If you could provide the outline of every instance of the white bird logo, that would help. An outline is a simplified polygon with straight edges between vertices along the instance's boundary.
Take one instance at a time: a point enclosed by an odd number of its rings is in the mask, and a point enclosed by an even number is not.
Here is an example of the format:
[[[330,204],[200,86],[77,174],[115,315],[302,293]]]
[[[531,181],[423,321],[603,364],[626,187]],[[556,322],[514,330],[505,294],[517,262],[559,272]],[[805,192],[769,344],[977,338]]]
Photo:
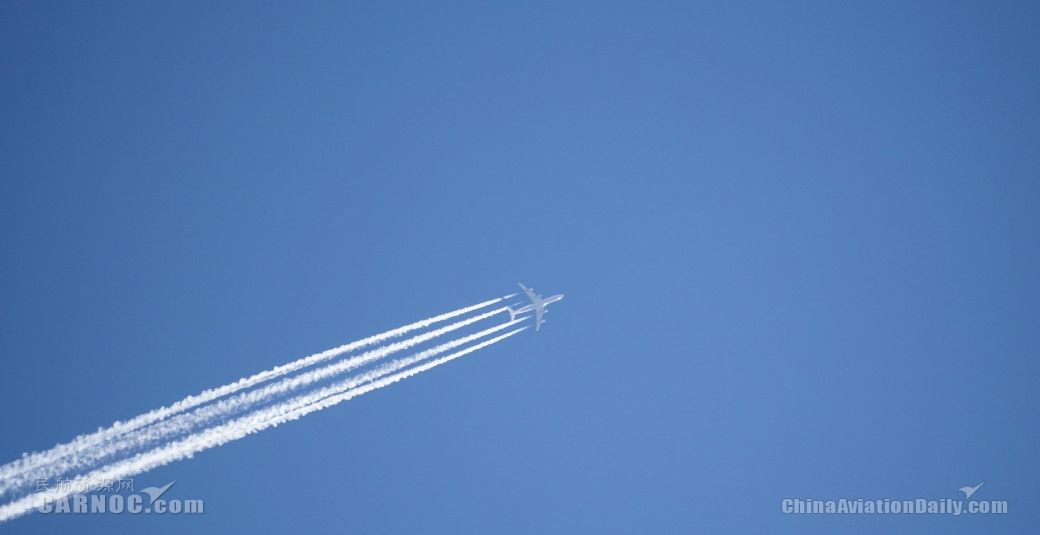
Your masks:
[[[153,503],[171,487],[177,481],[171,481],[171,482],[162,487],[148,487],[140,490],[147,495],[151,498],[149,504]]]
[[[984,482],[983,482],[973,487],[971,486],[965,486],[957,489],[965,494],[965,499],[970,499],[975,492],[981,487],[983,486]]]

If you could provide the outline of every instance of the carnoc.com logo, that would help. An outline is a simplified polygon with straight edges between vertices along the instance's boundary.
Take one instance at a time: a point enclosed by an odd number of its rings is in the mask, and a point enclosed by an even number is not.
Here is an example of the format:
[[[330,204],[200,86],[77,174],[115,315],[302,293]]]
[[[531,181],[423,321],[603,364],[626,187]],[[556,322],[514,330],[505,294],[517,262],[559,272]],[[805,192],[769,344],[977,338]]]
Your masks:
[[[37,512],[45,514],[200,514],[204,513],[204,501],[200,499],[163,498],[176,481],[172,481],[160,487],[147,487],[135,492],[132,478],[85,489],[57,500],[45,502],[37,508]],[[37,485],[49,486],[43,481]],[[129,491],[122,495],[120,491]],[[54,485],[61,485],[60,481]]]
[[[980,483],[973,486],[965,486],[957,489],[965,495],[963,499],[944,498],[940,499],[928,499],[924,498],[904,499],[883,498],[879,499],[846,498],[834,499],[786,498],[781,500],[781,511],[786,514],[943,514],[957,516],[964,514],[1007,514],[1009,503],[1005,500],[972,500],[975,494],[985,483]]]

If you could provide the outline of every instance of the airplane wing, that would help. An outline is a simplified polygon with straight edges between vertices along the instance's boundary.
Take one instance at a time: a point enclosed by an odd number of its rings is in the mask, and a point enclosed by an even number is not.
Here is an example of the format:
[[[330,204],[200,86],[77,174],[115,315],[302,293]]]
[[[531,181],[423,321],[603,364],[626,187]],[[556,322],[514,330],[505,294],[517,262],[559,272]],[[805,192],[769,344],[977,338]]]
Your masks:
[[[519,287],[522,289],[529,299],[533,302],[537,300],[537,296],[532,289],[529,288],[518,282]]]
[[[535,314],[536,316],[535,321],[536,327],[536,331],[540,330],[540,325],[544,322],[543,318],[544,308],[542,307],[535,307]]]

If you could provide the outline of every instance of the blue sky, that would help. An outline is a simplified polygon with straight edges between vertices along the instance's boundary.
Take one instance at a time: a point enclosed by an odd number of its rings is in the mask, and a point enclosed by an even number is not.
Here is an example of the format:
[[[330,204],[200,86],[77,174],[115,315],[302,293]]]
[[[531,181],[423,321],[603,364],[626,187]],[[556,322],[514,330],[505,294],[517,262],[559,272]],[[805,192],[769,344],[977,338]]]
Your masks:
[[[1,458],[5,461],[204,389],[366,335],[509,291],[519,279],[543,292],[566,292],[544,327],[387,389],[137,477],[139,486],[177,481],[177,497],[206,499],[203,517],[29,516],[3,526],[5,532],[205,531],[414,532],[1020,532],[1037,525],[1038,421],[1040,126],[1037,7],[1025,2],[691,3],[277,3],[8,3],[0,8],[0,348]],[[957,498],[957,488],[982,482],[979,499],[1007,499],[1012,513],[1002,517],[834,517],[782,515],[782,497]]]

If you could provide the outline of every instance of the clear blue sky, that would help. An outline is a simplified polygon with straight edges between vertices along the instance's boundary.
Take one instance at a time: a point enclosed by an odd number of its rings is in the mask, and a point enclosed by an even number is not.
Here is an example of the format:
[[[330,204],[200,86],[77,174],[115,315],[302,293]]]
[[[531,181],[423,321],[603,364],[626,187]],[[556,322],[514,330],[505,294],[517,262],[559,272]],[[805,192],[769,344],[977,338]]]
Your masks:
[[[4,461],[267,367],[426,316],[508,292],[519,279],[543,292],[566,292],[545,327],[379,392],[138,477],[138,485],[177,481],[177,496],[206,499],[204,517],[25,516],[0,531],[104,533],[123,531],[435,533],[714,532],[1024,532],[1038,524],[1040,300],[1040,79],[1037,5],[1027,2],[603,3],[410,3],[4,2],[0,9],[0,376],[0,457]],[[1006,517],[800,517],[781,514],[782,497],[950,497],[983,480],[978,498],[1009,500]]]

